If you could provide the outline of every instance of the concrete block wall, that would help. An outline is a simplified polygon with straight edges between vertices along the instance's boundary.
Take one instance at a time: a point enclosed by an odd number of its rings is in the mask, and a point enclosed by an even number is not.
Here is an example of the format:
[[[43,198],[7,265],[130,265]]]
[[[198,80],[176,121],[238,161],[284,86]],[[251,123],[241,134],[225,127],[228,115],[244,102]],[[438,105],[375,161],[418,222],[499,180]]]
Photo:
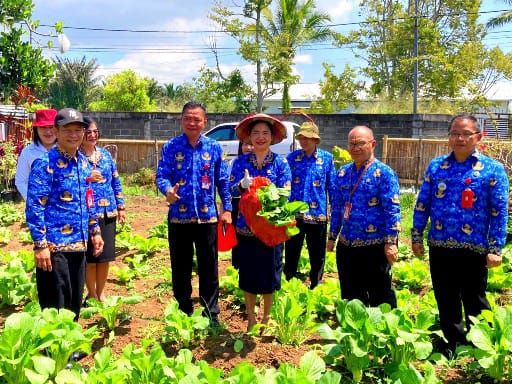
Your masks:
[[[376,138],[380,143],[384,134],[393,137],[431,137],[446,138],[448,122],[452,119],[450,115],[404,114],[321,114],[312,116],[319,127],[322,139],[321,147],[329,150],[335,145],[346,147],[348,133],[354,125],[369,125],[374,131]],[[153,113],[135,112],[95,112],[87,114],[98,122],[103,138],[118,139],[155,139],[166,140],[181,133],[180,120],[180,114],[160,112]],[[245,117],[245,114],[214,114],[208,114],[208,125],[207,130],[221,123],[238,121]],[[302,115],[276,115],[276,117],[297,122],[299,124],[306,120]],[[377,156],[380,156],[382,148],[378,146],[376,152]]]

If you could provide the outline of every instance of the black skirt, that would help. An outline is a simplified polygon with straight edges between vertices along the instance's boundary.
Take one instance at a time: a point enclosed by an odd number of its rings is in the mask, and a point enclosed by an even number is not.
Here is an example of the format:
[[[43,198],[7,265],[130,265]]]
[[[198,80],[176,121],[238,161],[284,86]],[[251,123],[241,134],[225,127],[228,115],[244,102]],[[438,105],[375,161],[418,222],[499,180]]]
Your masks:
[[[255,237],[240,235],[238,235],[239,269],[239,288],[247,292],[255,294],[269,294],[281,288],[282,258],[282,254],[283,244],[272,247],[267,246]]]
[[[99,224],[101,231],[101,235],[104,241],[103,252],[97,256],[93,256],[93,248],[90,236],[89,237],[87,249],[86,258],[87,263],[97,263],[110,262],[115,260],[115,247],[116,225],[116,217],[110,218],[105,215],[104,218],[99,220]]]

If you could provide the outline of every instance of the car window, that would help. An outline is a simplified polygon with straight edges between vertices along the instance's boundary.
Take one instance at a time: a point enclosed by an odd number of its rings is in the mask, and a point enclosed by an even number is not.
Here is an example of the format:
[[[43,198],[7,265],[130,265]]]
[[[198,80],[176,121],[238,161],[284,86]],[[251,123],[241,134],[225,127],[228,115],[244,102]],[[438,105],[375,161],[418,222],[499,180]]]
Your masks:
[[[234,140],[235,138],[235,129],[234,131],[233,126],[230,125],[228,126],[223,126],[215,128],[207,133],[207,136],[212,139],[219,141],[225,141]]]

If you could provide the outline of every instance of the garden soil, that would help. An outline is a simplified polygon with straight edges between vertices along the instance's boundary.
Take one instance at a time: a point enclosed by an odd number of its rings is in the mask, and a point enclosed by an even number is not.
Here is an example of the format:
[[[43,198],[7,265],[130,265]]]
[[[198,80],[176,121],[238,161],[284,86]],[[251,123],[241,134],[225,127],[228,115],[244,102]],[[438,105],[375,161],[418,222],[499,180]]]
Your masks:
[[[245,333],[247,323],[243,307],[234,306],[231,300],[221,291],[219,304],[221,309],[220,315],[221,329],[191,349],[197,360],[205,360],[212,366],[223,370],[226,374],[240,362],[248,362],[260,367],[273,367],[278,368],[281,363],[289,363],[298,365],[302,356],[311,349],[321,350],[322,340],[318,335],[314,335],[300,347],[282,345],[273,337],[264,332],[259,336],[250,336]],[[169,281],[160,276],[162,269],[170,266],[168,250],[149,257],[150,271],[146,277],[136,279],[131,289],[117,282],[114,272],[110,274],[106,289],[106,294],[123,296],[137,294],[144,295],[145,300],[127,308],[127,316],[115,329],[115,337],[110,346],[116,355],[120,354],[125,346],[130,343],[140,345],[141,340],[158,338],[162,334],[164,310],[172,296],[172,289]],[[127,216],[133,232],[147,237],[149,229],[165,221],[168,208],[163,198],[138,196],[127,198]],[[446,383],[458,384],[479,382],[486,383],[485,378],[470,376],[459,369],[445,368],[440,375]],[[15,239],[0,249],[7,250],[31,249],[31,245],[24,245]],[[0,310],[0,326],[2,326],[6,317],[21,308],[5,308]],[[101,338],[96,340],[93,346],[93,353],[108,343],[108,334],[104,334]],[[192,281],[193,289],[193,296],[196,308],[200,306],[198,300],[198,280],[195,274]],[[112,267],[123,266],[123,258],[134,252],[119,252]],[[230,260],[221,258],[219,262],[219,276],[224,275],[226,269],[230,264]],[[79,319],[82,326],[87,327],[97,323],[98,319],[93,318],[88,320]],[[169,356],[175,355],[177,351],[174,345],[164,345],[165,350]],[[243,350],[235,353],[234,344],[237,339],[243,341]],[[10,229],[14,233],[27,228],[16,222]],[[93,361],[91,354],[80,362],[84,365],[90,365]],[[349,376],[345,376],[342,382],[349,382]],[[366,378],[362,382],[373,383]]]

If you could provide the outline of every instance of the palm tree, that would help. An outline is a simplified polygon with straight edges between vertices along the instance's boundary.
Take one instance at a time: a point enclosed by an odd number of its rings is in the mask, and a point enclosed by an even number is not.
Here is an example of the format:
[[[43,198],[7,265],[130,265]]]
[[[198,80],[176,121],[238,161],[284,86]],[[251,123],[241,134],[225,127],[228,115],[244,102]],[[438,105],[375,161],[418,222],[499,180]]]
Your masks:
[[[98,82],[98,78],[94,76],[97,69],[98,65],[95,59],[87,61],[85,57],[75,60],[55,58],[54,62],[56,66],[56,75],[50,82],[48,89],[48,100],[51,105],[58,109],[70,107],[80,110],[87,110],[90,103],[94,101],[99,97]]]
[[[487,22],[486,26],[491,29],[499,27],[512,22],[512,10],[508,10],[503,12],[497,16],[492,18]],[[501,0],[507,4],[512,5],[512,0]]]
[[[275,70],[282,74],[283,90],[283,113],[289,112],[290,108],[290,104],[289,89],[290,85],[298,81],[298,77],[292,75],[291,67],[298,49],[304,44],[325,41],[331,38],[334,33],[324,24],[331,20],[327,13],[316,12],[316,8],[314,0],[279,0],[276,11],[274,16],[269,8],[265,9],[264,16],[268,24],[266,31],[266,41],[269,54],[270,70]]]

